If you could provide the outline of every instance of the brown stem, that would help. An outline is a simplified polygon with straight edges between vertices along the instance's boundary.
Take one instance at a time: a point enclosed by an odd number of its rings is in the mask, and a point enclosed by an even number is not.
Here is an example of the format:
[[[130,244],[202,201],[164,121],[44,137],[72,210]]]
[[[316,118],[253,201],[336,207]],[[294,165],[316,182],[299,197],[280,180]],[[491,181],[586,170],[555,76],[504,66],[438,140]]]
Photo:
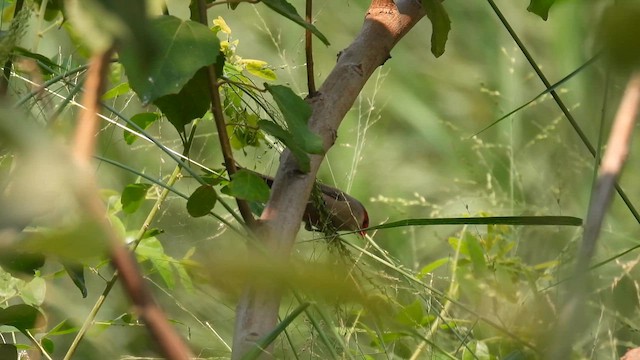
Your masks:
[[[105,77],[110,61],[111,50],[92,57],[85,85],[85,94],[83,98],[83,109],[79,115],[75,138],[73,153],[78,169],[79,184],[76,188],[76,196],[85,211],[101,228],[108,240],[108,246],[112,263],[119,274],[126,292],[133,303],[136,311],[157,343],[162,354],[168,359],[187,359],[193,356],[180,337],[169,324],[165,315],[155,302],[141,275],[134,257],[124,244],[123,240],[118,236],[105,216],[106,210],[99,196],[98,186],[91,170],[90,162],[94,152],[96,135],[99,122],[98,114],[101,108],[100,99],[105,83]]]
[[[322,138],[325,152],[333,145],[340,123],[355,101],[371,74],[388,59],[392,48],[425,14],[421,4],[414,0],[396,0],[395,6],[390,6],[385,2],[382,7],[374,0],[368,11],[362,28],[356,39],[341,53],[335,67],[320,88],[318,95],[308,100],[313,110],[308,127]],[[320,155],[311,155],[310,171],[304,175],[299,169],[296,160],[289,151],[285,151],[282,156],[269,201],[261,217],[261,232],[272,261],[284,261],[288,256],[300,226],[301,220],[319,167],[324,158]],[[248,286],[241,297],[237,310],[232,359],[239,359],[253,348],[255,343],[273,330],[276,323],[280,300],[280,291],[276,288],[269,289]]]
[[[316,92],[316,87],[314,77],[314,66],[313,57],[312,38],[312,34],[310,30],[306,28],[305,33],[305,50],[307,75],[308,91],[308,96],[311,97],[315,96]],[[306,21],[310,24],[312,24],[312,0],[306,0]]]
[[[219,89],[216,85],[218,82],[218,77],[216,73],[214,64],[207,67],[209,79],[208,84],[211,100],[211,109],[217,129],[220,145],[222,151],[226,169],[230,177],[237,172],[236,164],[233,155],[224,119],[224,115],[222,111],[222,106]],[[236,198],[239,211],[244,221],[250,229],[255,229],[256,223],[247,201]],[[206,4],[204,0],[198,0],[199,10],[199,14],[200,22],[206,26],[208,23],[206,11]]]

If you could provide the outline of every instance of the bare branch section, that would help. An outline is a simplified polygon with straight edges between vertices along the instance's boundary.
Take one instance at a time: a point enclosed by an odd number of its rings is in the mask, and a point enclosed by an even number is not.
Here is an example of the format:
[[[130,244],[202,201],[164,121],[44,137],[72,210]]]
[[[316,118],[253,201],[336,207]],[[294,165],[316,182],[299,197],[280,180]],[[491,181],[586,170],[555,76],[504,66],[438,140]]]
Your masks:
[[[415,0],[404,0],[390,1],[374,0],[367,12],[363,26],[356,38],[346,49],[339,54],[337,64],[314,97],[309,100],[312,108],[312,113],[309,123],[310,129],[323,139],[325,153],[335,143],[338,127],[372,73],[390,57],[390,51],[395,45],[425,14],[420,2]],[[272,259],[286,261],[300,227],[301,220],[319,167],[325,156],[311,155],[311,172],[304,174],[299,170],[295,159],[289,151],[284,151],[272,190],[271,197],[262,215],[259,231]],[[276,289],[253,288],[248,286],[241,298],[237,308],[236,328],[234,336],[233,359],[239,359],[253,347],[257,341],[273,330],[276,323],[280,301],[280,291]],[[265,358],[270,350],[265,349]]]
[[[156,341],[160,350],[167,359],[188,359],[193,356],[180,337],[170,325],[165,315],[157,304],[153,300],[152,296],[141,275],[134,257],[126,246],[123,240],[116,233],[105,215],[107,210],[99,197],[99,193],[91,167],[91,160],[94,152],[96,135],[99,122],[98,115],[101,109],[100,98],[104,88],[105,75],[109,66],[111,50],[104,53],[93,56],[87,77],[83,102],[84,107],[79,116],[75,137],[73,154],[78,170],[79,183],[76,189],[76,195],[82,207],[92,219],[98,223],[109,241],[108,246],[112,263],[119,273],[125,289],[135,307],[137,313],[147,326],[148,330]]]

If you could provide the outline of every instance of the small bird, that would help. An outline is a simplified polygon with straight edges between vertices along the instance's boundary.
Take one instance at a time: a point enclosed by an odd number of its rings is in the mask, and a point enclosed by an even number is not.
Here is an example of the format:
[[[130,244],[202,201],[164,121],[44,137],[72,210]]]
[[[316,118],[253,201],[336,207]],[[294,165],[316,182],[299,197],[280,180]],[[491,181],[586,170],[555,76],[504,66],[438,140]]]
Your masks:
[[[364,231],[369,225],[369,219],[368,214],[363,204],[355,198],[336,188],[322,184],[317,184],[317,188],[321,194],[316,201],[313,200],[314,196],[312,191],[311,198],[307,204],[303,216],[303,220],[306,224],[306,229],[311,230],[314,228],[320,230],[328,228],[337,231],[358,231],[361,236],[365,236],[366,232]],[[262,178],[269,187],[272,187],[274,179],[268,175],[253,172]]]

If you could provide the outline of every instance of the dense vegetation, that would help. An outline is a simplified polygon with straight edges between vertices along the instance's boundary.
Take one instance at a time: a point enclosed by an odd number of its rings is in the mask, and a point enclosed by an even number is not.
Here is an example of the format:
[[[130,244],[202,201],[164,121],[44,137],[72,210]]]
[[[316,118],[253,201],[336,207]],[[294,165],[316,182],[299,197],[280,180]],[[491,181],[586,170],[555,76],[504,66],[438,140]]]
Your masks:
[[[104,359],[149,357],[252,358],[260,355],[234,322],[237,317],[253,319],[244,305],[261,296],[275,303],[279,313],[258,313],[259,320],[272,317],[275,324],[255,339],[274,358],[361,359],[469,359],[618,358],[639,344],[638,223],[637,144],[629,149],[629,161],[609,208],[607,191],[620,173],[599,164],[604,149],[624,152],[625,138],[617,132],[606,144],[626,87],[635,89],[640,7],[634,1],[480,1],[396,0],[397,5],[426,8],[409,15],[417,24],[398,38],[385,62],[375,70],[339,126],[333,147],[313,128],[323,120],[318,99],[350,96],[351,90],[322,93],[323,82],[339,68],[362,26],[377,21],[377,8],[395,6],[389,1],[211,1],[3,0],[0,59],[5,75],[0,84],[0,359]],[[275,176],[285,184],[287,163],[294,164],[301,179],[323,160],[317,181],[348,193],[366,206],[370,220],[366,236],[314,223],[315,230],[302,225],[291,250],[274,245],[271,223],[279,225],[280,209],[263,180],[247,169]],[[326,218],[318,188],[313,186],[310,203]],[[313,22],[303,19],[310,5]],[[603,191],[602,202],[591,191]]]

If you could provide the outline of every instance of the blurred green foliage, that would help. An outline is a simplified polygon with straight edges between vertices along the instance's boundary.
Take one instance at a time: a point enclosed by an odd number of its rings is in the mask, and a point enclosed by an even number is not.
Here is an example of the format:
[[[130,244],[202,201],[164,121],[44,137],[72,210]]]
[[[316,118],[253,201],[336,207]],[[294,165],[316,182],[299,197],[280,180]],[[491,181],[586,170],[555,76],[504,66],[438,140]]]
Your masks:
[[[300,291],[284,298],[281,318],[310,301],[275,343],[276,358],[380,358],[540,359],[558,310],[556,302],[564,296],[562,283],[570,274],[581,232],[575,228],[490,225],[404,227],[372,231],[368,240],[347,234],[341,246],[323,241],[320,235],[302,230],[291,262],[274,266],[244,258],[244,238],[212,216],[192,218],[185,194],[205,193],[206,204],[191,195],[198,216],[213,210],[222,220],[234,222],[218,201],[231,199],[211,191],[215,186],[228,184],[223,173],[215,171],[206,187],[184,174],[164,202],[152,226],[163,230],[143,237],[137,255],[159,301],[178,330],[202,358],[229,357],[235,307],[244,279],[274,280]],[[451,24],[445,51],[437,60],[429,51],[432,26],[425,18],[391,52],[392,58],[375,73],[344,122],[322,168],[320,179],[353,195],[366,205],[373,225],[409,218],[522,215],[560,215],[584,217],[597,165],[549,95],[544,95],[492,128],[474,136],[482,128],[546,90],[487,2],[435,2],[446,7]],[[85,65],[86,44],[74,26],[62,22],[60,2],[49,2],[49,9],[38,8],[45,2],[29,1],[30,19],[19,50],[9,96],[12,102],[23,100],[24,120],[35,128],[0,128],[0,183],[5,194],[10,185],[22,191],[15,203],[36,205],[38,221],[31,224],[17,207],[15,220],[3,209],[1,240],[50,242],[48,250],[53,260],[29,269],[28,275],[1,273],[3,303],[45,304],[47,322],[37,334],[54,358],[62,357],[112,273],[104,259],[99,236],[92,237],[75,206],[66,197],[74,182],[55,146],[37,139],[70,139],[79,109],[75,95],[82,75],[60,79],[55,76]],[[209,11],[210,25],[220,41],[224,63],[215,50],[187,73],[215,60],[230,81],[222,89],[224,110],[237,161],[244,167],[268,173],[275,172],[282,144],[261,132],[261,120],[284,128],[285,121],[261,91],[247,89],[266,80],[292,87],[294,94],[306,95],[303,28],[262,5],[243,4],[232,11],[228,6],[212,6]],[[607,7],[611,2],[568,0],[559,2],[531,1],[529,13],[524,2],[499,1],[498,5],[552,84],[566,76],[603,49],[617,68],[635,64],[634,50],[627,53],[637,12]],[[638,344],[638,256],[636,251],[611,259],[638,244],[638,224],[621,201],[614,201],[599,243],[583,334],[574,347],[575,358],[615,358]],[[95,168],[112,223],[129,242],[133,240],[163,189],[140,181],[144,175],[166,183],[176,164],[156,146],[106,121],[100,132],[98,154],[128,167],[115,167],[104,162]],[[626,78],[602,62],[596,62],[556,89],[593,144],[605,139]],[[109,359],[127,356],[154,356],[145,330],[131,314],[127,299],[116,286],[76,354],[77,358]],[[158,109],[139,100],[124,84],[128,79],[119,63],[111,65],[106,119],[130,118],[163,145],[181,153],[196,113],[178,121],[178,131],[159,115]],[[337,54],[350,43],[358,31],[369,2],[362,0],[316,2],[314,29],[327,37],[330,47],[314,39],[316,77],[320,83],[332,69]],[[211,114],[205,114],[193,136],[188,158],[211,169],[219,168],[222,160]],[[87,299],[83,299],[57,259],[79,255],[90,270],[86,276]],[[635,144],[620,183],[633,203],[640,200],[640,191],[635,181],[640,171],[634,164],[640,150]],[[166,11],[180,22],[190,19],[189,1],[168,0]],[[16,156],[14,144],[42,145],[38,151]],[[29,66],[29,60],[39,60],[35,54],[48,58],[48,73]],[[12,1],[4,1],[2,29],[9,29]],[[164,1],[148,1],[148,13],[160,16]],[[16,115],[2,113],[0,119],[6,126]],[[21,228],[11,228],[4,223],[28,225],[25,238]],[[67,105],[53,121],[49,116],[62,104]],[[33,92],[41,82],[49,85],[43,92]],[[174,56],[188,58],[191,53],[184,49]],[[304,2],[292,1],[300,14]],[[31,342],[17,334],[23,345]]]

